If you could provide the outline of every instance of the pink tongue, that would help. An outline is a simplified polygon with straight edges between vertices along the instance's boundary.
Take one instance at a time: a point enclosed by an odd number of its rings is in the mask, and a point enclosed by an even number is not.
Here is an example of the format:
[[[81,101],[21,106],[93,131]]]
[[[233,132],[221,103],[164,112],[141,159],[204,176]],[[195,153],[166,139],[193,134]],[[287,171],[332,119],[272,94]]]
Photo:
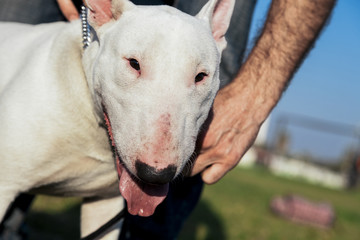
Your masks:
[[[168,192],[169,184],[161,185],[151,185],[143,183],[139,181],[134,180],[132,176],[128,172],[126,169],[122,168],[119,172],[121,172],[119,187],[122,196],[126,199],[127,203],[127,207],[130,214],[135,215],[145,216],[149,216],[153,214],[156,208],[165,198]]]

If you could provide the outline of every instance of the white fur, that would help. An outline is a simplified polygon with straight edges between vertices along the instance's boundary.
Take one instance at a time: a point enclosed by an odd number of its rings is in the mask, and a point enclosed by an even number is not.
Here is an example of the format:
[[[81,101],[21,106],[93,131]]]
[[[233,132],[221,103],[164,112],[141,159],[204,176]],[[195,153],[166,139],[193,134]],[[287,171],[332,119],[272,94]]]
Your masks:
[[[176,166],[178,175],[193,151],[196,138],[200,127],[206,118],[219,86],[218,69],[224,38],[219,43],[214,41],[209,20],[201,16],[194,18],[169,7],[131,7],[126,0],[116,0],[113,6],[126,5],[127,9],[114,14],[118,19],[94,26],[97,37],[86,51],[82,51],[80,22],[46,24],[34,26],[11,23],[1,23],[0,32],[0,48],[0,220],[13,199],[21,192],[43,193],[64,196],[79,196],[87,199],[97,197],[99,202],[88,207],[84,206],[83,218],[88,219],[82,225],[84,234],[89,233],[101,222],[107,221],[106,216],[113,205],[116,212],[122,207],[118,187],[118,178],[106,129],[104,125],[102,105],[106,107],[112,126],[116,147],[125,165],[135,175],[134,160],[140,158],[150,164],[162,167],[172,164]],[[128,63],[128,58],[136,58],[141,66],[141,76]],[[165,147],[161,145],[163,128],[170,133],[171,138]],[[206,72],[209,76],[202,82],[195,84],[194,78],[200,72]],[[87,216],[101,211],[103,217],[89,219]]]

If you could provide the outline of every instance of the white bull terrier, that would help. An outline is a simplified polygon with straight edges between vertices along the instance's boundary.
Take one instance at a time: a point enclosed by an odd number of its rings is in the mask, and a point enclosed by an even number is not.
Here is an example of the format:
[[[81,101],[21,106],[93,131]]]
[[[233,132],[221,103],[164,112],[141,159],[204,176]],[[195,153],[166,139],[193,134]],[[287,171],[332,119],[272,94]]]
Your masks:
[[[42,24],[36,26],[12,23],[1,23],[0,29],[0,141],[0,220],[9,205],[20,192],[48,194],[62,196],[79,196],[84,198],[82,209],[82,236],[91,233],[123,208],[121,195],[126,199],[129,213],[136,215],[150,216],[167,195],[169,182],[179,175],[193,153],[198,133],[207,116],[219,87],[219,71],[220,55],[226,44],[224,36],[230,22],[235,0],[210,0],[195,18],[168,6],[137,6],[126,0],[87,0],[88,19],[92,29],[92,40],[89,46],[83,51],[81,26],[80,22]]]

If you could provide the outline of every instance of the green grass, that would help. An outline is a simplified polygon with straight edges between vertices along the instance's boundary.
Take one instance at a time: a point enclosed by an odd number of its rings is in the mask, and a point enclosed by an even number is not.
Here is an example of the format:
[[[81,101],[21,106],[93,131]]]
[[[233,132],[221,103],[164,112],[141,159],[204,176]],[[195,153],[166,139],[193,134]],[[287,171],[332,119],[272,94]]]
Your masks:
[[[332,239],[347,240],[355,240],[360,239],[360,191],[331,190],[299,181],[276,177],[262,169],[241,169],[237,168],[232,171],[222,180],[217,184],[205,187],[201,201],[186,223],[180,235],[178,240],[220,240],[224,239],[267,240],[297,239],[302,240],[328,240]],[[37,198],[28,219],[28,223],[30,230],[30,239],[63,239],[70,240],[79,238],[79,199],[73,199],[62,200],[55,198],[41,197]],[[325,201],[331,203],[335,209],[337,219],[333,229],[320,229],[310,226],[293,223],[277,217],[272,214],[269,209],[269,203],[274,196],[288,194],[291,193],[301,195],[313,201]]]
[[[332,190],[312,185],[299,181],[275,177],[268,172],[262,169],[236,169],[231,172],[220,182],[212,186],[206,186],[200,203],[188,220],[180,236],[180,240],[189,240],[194,239],[198,240],[223,239],[272,239],[276,240],[281,239],[339,239],[343,240],[347,239],[352,240],[360,239],[360,191],[344,191]],[[320,229],[310,226],[293,223],[277,217],[272,214],[269,209],[269,204],[273,196],[288,194],[297,194],[314,201],[325,201],[331,203],[335,209],[337,219],[334,228],[330,229]]]

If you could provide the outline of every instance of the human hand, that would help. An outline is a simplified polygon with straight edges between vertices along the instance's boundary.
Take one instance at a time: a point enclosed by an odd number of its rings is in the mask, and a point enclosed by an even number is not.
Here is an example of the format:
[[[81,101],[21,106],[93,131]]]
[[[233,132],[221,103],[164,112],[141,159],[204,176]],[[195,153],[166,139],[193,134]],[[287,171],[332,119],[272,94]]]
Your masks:
[[[205,123],[208,128],[204,135],[200,137],[200,153],[195,161],[192,171],[192,176],[202,172],[202,178],[205,183],[212,184],[219,180],[229,171],[236,166],[242,157],[254,142],[262,123],[270,112],[257,107],[258,101],[256,96],[245,88],[239,92],[235,90],[232,85],[229,85],[221,90],[220,90],[214,102],[213,109],[207,121],[211,124]]]
[[[290,1],[284,0],[273,0],[264,29],[251,52],[233,82],[220,91],[214,101],[213,112],[209,119],[211,120],[205,135],[199,138],[199,153],[192,170],[192,175],[202,172],[202,177],[205,183],[211,184],[216,182],[220,179],[239,162],[241,158],[254,142],[261,125],[279,100],[289,81],[313,44],[327,20],[335,4],[334,0],[305,1],[299,0]],[[287,26],[287,31],[283,30],[283,26]]]
[[[79,18],[79,14],[74,4],[71,0],[57,0],[59,6],[61,11],[65,17],[68,21],[71,21],[75,20]]]

